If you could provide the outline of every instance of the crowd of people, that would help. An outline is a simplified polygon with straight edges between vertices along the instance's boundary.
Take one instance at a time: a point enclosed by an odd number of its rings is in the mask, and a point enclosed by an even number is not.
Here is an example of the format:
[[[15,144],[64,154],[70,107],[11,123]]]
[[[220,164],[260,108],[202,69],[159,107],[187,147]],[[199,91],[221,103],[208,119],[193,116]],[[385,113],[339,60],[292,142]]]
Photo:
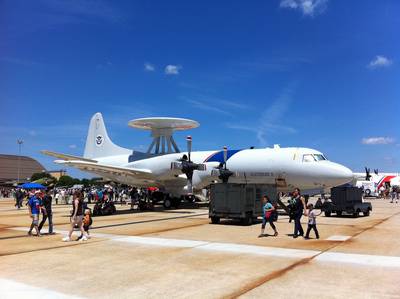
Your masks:
[[[379,196],[380,198],[391,199],[390,203],[398,202],[400,199],[400,187],[398,186],[383,185],[379,188]]]

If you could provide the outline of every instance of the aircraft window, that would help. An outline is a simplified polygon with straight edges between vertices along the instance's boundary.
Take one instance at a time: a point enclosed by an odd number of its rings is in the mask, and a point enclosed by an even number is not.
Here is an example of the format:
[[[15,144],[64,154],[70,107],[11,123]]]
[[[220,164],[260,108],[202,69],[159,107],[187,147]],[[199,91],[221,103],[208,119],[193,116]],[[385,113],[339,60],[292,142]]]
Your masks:
[[[315,162],[315,159],[312,154],[307,154],[303,155],[303,162]]]
[[[315,157],[316,161],[322,161],[327,159],[321,154],[314,154],[314,159]]]

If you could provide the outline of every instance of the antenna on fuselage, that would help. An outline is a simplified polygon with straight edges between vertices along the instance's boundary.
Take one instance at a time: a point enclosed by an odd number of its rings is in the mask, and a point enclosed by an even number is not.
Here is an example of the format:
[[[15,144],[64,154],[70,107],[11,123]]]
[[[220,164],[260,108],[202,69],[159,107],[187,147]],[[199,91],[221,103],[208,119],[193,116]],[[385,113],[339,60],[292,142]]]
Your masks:
[[[180,118],[160,117],[153,117],[151,118],[142,118],[129,121],[128,125],[134,128],[147,130],[151,130],[151,136],[153,139],[152,143],[149,146],[147,152],[149,154],[162,154],[179,153],[180,151],[173,137],[173,133],[176,131],[181,131],[196,128],[201,124],[193,120]]]

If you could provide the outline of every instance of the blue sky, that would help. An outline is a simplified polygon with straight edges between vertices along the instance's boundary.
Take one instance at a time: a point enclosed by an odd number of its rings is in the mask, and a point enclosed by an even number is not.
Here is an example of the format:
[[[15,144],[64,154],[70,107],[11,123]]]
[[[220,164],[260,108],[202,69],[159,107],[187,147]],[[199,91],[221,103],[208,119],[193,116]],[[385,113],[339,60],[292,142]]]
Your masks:
[[[94,1],[42,0],[34,1],[6,0],[0,2],[0,98],[1,108],[0,129],[0,153],[18,153],[17,138],[24,139],[22,153],[38,159],[47,169],[58,169],[51,159],[40,154],[38,150],[47,149],[82,156],[89,120],[92,114],[102,111],[111,139],[118,145],[144,151],[150,142],[149,133],[129,128],[126,122],[137,117],[162,116],[193,118],[202,125],[189,133],[193,136],[195,150],[219,149],[226,144],[229,148],[264,147],[277,143],[283,146],[304,146],[321,150],[332,160],[345,164],[355,171],[362,171],[365,165],[385,171],[400,171],[400,117],[400,37],[399,1],[292,0],[236,1]],[[174,136],[181,148],[185,148],[185,132]],[[83,176],[78,171],[69,170],[72,175]]]

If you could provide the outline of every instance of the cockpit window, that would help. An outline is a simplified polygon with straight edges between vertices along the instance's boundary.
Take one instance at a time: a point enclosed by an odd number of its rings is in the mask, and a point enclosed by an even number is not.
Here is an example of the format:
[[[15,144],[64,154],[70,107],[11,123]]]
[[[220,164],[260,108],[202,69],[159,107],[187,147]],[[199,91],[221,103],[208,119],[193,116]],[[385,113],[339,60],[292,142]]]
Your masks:
[[[322,154],[314,154],[314,159],[315,157],[316,161],[320,161],[327,160]]]
[[[312,154],[307,154],[303,155],[303,162],[314,162],[316,161]]]

